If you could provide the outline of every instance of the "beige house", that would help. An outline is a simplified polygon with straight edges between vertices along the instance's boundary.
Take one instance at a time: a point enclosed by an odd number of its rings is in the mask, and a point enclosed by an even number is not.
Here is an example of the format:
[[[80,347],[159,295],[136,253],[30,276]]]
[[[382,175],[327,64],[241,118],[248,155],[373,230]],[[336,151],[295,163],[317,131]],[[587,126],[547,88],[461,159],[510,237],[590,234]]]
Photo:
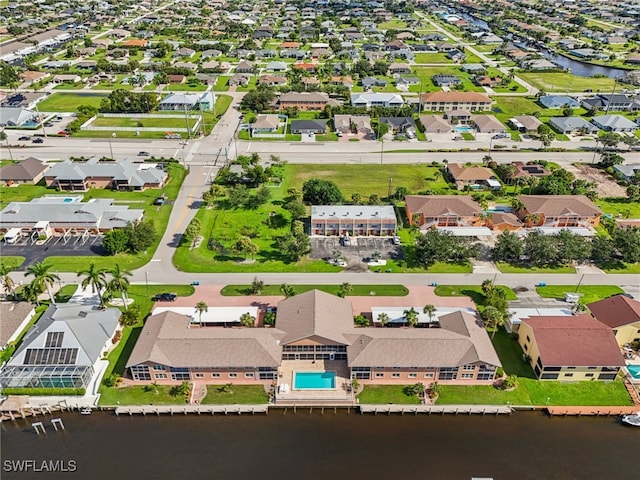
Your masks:
[[[5,185],[26,184],[30,184],[34,185],[40,182],[44,176],[45,172],[49,169],[49,165],[33,157],[29,157],[16,164],[11,164],[0,168],[0,179]]]
[[[438,111],[442,112],[459,109],[463,109],[471,112],[491,110],[492,99],[483,93],[473,92],[467,92],[451,91],[447,92],[441,91],[437,91],[423,94],[421,98],[422,107],[423,111]]]
[[[621,368],[625,363],[611,329],[606,325],[587,314],[570,316],[530,317],[522,320],[519,330],[519,344],[539,380],[577,381],[599,380],[613,381]]]
[[[595,228],[598,224],[603,211],[584,195],[522,195],[518,197],[523,207],[517,212],[520,219],[534,226],[558,228],[574,228],[578,227],[589,228]]]
[[[621,348],[628,344],[635,342],[640,342],[640,302],[629,298],[624,295],[615,295],[610,297],[587,305],[593,317],[612,329],[618,344]]]

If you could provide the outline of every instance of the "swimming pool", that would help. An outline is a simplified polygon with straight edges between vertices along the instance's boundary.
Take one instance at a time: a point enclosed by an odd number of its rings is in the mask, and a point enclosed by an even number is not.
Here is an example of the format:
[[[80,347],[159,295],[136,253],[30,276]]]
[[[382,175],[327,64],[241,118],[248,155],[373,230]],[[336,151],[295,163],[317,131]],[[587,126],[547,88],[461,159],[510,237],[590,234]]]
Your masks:
[[[462,126],[458,126],[454,127],[454,131],[456,132],[471,133],[475,130],[473,128],[469,126],[464,125]]]
[[[294,372],[294,389],[303,390],[310,390],[333,389],[335,388],[335,372],[331,371],[325,371],[321,372]]]
[[[635,379],[640,380],[640,365],[627,365],[627,368],[631,376]]]

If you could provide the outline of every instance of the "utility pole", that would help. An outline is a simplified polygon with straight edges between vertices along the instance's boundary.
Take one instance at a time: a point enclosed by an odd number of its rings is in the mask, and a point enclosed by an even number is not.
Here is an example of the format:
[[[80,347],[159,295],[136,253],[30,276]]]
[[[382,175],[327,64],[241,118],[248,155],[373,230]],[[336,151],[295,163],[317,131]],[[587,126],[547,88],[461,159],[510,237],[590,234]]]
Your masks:
[[[116,137],[116,133],[114,131],[109,138],[108,136],[108,138],[109,146],[111,158],[113,160],[115,160],[112,148],[112,144],[111,139]]]
[[[604,115],[607,115],[610,109],[610,106],[613,100],[613,95],[614,95],[617,84],[619,78],[615,76],[613,86],[611,94],[608,102],[607,103],[604,113]],[[592,160],[592,164],[595,163],[596,156],[598,152],[598,148],[599,138],[596,134],[596,140],[594,150],[594,154]]]
[[[393,178],[390,177],[389,179],[388,192],[388,197],[386,198],[390,199],[391,197],[392,184]]]

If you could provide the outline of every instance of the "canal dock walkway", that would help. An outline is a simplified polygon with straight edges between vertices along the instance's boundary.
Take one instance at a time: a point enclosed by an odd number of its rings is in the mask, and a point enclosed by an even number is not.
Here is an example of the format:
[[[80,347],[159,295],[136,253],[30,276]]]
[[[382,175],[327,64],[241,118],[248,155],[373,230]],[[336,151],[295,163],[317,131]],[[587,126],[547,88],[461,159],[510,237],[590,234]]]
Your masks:
[[[136,414],[149,415],[156,415],[167,414],[171,415],[178,414],[208,414],[212,415],[219,414],[225,415],[232,414],[268,414],[268,404],[259,404],[257,405],[147,405],[125,406],[119,406],[115,408],[115,415],[132,415]]]
[[[636,413],[640,408],[637,406],[549,406],[544,408],[550,416],[617,416]]]
[[[372,405],[374,404],[358,405],[359,410],[361,414],[389,414],[393,413],[408,414],[465,414],[470,415],[474,414],[485,415],[490,415],[511,414],[513,410],[510,406],[494,405],[408,405],[388,404]]]

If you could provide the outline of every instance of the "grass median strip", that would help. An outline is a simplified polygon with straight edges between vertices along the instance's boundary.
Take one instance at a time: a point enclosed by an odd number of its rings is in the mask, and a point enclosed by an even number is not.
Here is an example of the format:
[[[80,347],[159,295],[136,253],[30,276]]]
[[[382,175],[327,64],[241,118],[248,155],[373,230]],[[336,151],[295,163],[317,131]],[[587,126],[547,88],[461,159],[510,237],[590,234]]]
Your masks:
[[[352,285],[352,290],[349,296],[406,296],[409,292],[405,286],[401,285]],[[317,289],[330,294],[337,295],[341,287],[340,285],[291,285],[297,295],[315,289]],[[251,295],[252,285],[226,285],[220,293],[224,296],[240,296]],[[261,291],[258,295],[267,296],[277,296],[282,294],[280,285],[264,285]]]

